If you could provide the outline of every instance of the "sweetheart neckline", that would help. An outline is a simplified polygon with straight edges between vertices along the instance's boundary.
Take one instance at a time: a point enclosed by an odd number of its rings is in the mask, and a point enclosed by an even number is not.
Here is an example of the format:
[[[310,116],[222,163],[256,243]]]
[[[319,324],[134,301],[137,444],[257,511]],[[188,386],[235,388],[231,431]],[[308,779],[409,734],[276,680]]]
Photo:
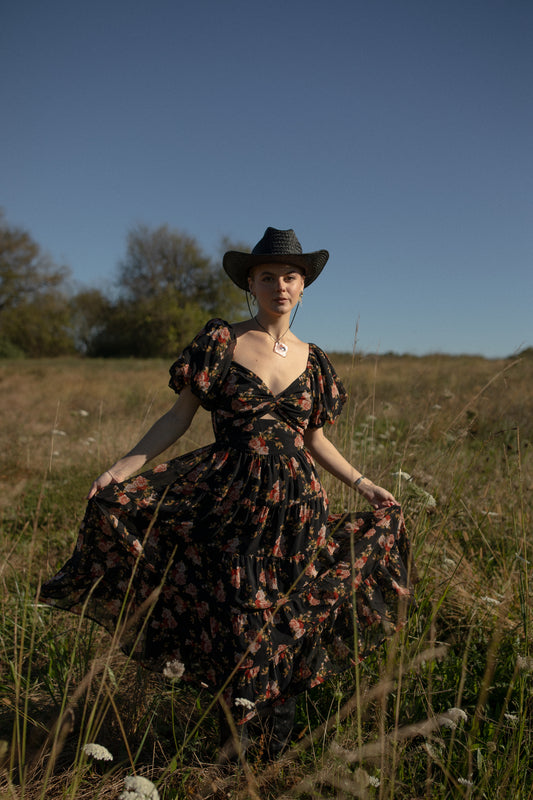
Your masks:
[[[277,398],[286,393],[294,384],[305,376],[309,370],[310,366],[310,358],[308,357],[307,363],[305,369],[289,384],[281,391],[275,394],[273,391],[266,383],[256,372],[237,361],[232,359],[232,364],[244,370],[251,375],[266,388],[269,394],[276,398]]]

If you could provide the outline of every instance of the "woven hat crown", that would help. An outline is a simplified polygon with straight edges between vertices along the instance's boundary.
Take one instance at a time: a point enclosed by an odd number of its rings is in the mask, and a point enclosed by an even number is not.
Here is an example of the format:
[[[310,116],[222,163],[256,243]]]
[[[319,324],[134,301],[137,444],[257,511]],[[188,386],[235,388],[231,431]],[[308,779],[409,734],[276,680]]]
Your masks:
[[[300,243],[293,229],[283,230],[279,230],[268,226],[262,238],[251,251],[253,255],[301,255],[303,251]]]

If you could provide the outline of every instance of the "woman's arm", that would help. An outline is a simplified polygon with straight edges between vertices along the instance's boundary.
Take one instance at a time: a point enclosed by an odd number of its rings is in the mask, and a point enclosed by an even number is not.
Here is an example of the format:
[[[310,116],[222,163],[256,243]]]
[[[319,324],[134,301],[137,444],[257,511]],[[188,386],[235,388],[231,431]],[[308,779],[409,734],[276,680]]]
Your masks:
[[[337,449],[325,436],[322,428],[307,429],[304,439],[307,448],[317,463],[333,475],[351,487],[357,489],[374,508],[385,506],[396,505],[397,501],[391,493],[381,487],[376,485],[357,470],[345,459]]]
[[[187,431],[200,404],[199,400],[187,386],[180,394],[177,400],[168,412],[160,417],[129,453],[117,461],[111,468],[100,475],[93,483],[88,495],[88,500],[98,491],[111,483],[124,481],[132,474],[142,468],[146,462],[157,456],[175,442]]]

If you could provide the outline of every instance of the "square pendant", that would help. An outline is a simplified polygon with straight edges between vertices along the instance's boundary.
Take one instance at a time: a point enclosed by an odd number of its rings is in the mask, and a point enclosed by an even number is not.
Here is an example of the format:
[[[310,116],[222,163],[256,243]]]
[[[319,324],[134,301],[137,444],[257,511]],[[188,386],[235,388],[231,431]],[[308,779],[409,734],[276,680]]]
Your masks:
[[[288,346],[282,342],[280,341],[276,341],[273,348],[274,352],[280,356],[285,358],[287,355],[288,350]]]

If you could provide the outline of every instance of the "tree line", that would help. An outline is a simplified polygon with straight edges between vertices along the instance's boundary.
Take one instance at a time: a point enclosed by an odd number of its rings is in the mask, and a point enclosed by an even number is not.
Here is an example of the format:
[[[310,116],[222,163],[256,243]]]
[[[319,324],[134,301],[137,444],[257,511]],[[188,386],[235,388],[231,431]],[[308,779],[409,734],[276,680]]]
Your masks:
[[[77,354],[92,357],[174,357],[211,316],[233,318],[243,311],[243,293],[226,278],[218,261],[206,255],[194,238],[165,224],[155,227],[136,225],[127,235],[125,254],[118,264],[111,288],[72,288],[72,274],[68,267],[54,263],[26,230],[9,224],[0,209],[0,357],[46,357]],[[221,250],[247,248],[241,243],[231,243],[226,237],[221,243]]]

